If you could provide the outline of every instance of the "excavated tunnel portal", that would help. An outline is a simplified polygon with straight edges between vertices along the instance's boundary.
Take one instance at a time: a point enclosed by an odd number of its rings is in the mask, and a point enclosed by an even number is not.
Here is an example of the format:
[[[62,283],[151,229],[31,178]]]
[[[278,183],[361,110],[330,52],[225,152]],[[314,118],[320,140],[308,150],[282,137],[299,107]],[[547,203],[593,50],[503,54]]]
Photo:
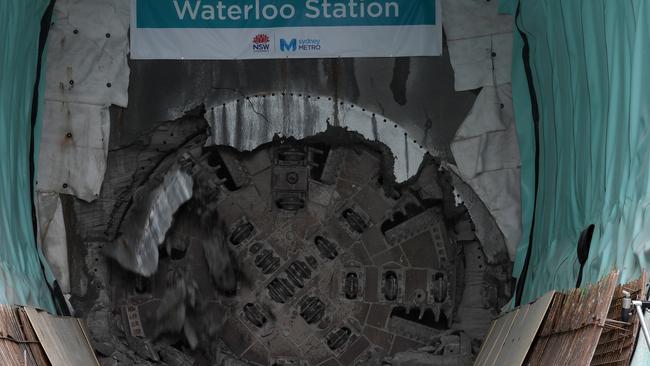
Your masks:
[[[146,181],[164,185],[171,181],[164,177],[177,169],[193,179],[192,198],[181,204],[161,244],[156,272],[149,277],[136,275],[115,267],[121,274],[112,279],[112,304],[120,311],[127,339],[174,345],[197,358],[213,359],[217,353],[258,365],[379,365],[402,352],[435,344],[434,355],[442,362],[469,364],[492,318],[510,298],[509,261],[489,262],[478,239],[468,209],[459,201],[450,176],[433,158],[426,158],[417,176],[401,186],[388,181],[392,156],[382,143],[335,144],[324,139],[297,141],[290,139],[277,140],[245,154],[228,147],[187,146],[171,155]],[[129,211],[147,211],[142,206],[156,199],[134,200]],[[128,213],[122,226],[127,226],[140,216]],[[136,245],[127,236],[121,245]],[[155,189],[145,188],[141,194],[154,194]],[[172,192],[171,184],[161,192]],[[110,254],[119,260],[124,254]]]

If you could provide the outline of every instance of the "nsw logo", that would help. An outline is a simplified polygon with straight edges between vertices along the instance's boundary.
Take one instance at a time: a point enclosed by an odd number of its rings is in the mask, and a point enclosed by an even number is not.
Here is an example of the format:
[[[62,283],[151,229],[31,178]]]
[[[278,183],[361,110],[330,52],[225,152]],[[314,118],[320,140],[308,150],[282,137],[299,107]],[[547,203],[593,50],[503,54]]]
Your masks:
[[[253,38],[252,43],[253,51],[256,52],[270,52],[271,48],[271,46],[270,37],[266,34],[258,34]]]

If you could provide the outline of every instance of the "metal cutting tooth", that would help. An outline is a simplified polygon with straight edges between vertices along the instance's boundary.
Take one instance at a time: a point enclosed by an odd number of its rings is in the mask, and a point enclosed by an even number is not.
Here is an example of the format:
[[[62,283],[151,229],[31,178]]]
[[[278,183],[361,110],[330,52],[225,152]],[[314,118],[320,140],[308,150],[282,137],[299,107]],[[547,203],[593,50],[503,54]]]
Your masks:
[[[279,292],[277,288],[273,287],[269,287],[269,294],[270,296],[275,302],[280,303],[284,303],[287,301],[286,300]]]
[[[304,262],[300,261],[295,261],[288,267],[287,271],[298,277],[302,279],[309,279],[311,276],[311,271]]]
[[[256,254],[257,253],[263,248],[263,244],[258,242],[252,245],[249,250],[252,254]]]
[[[269,249],[265,249],[256,256],[254,263],[257,267],[261,269],[264,274],[270,274],[276,271],[280,266],[280,258],[274,255],[273,251]]]
[[[264,315],[260,310],[256,304],[248,303],[244,308],[244,313],[247,319],[253,324],[259,328],[262,328],[267,321],[266,317]]]
[[[329,240],[322,236],[318,236],[313,240],[322,257],[327,259],[334,260],[338,256],[338,252],[335,245]]]
[[[304,280],[309,279],[311,275],[311,272],[307,266],[303,262],[299,261],[295,261],[288,267],[286,271],[288,279],[298,288],[304,288]]]
[[[278,158],[280,161],[287,162],[296,163],[304,161],[306,158],[306,153],[299,148],[295,147],[286,147],[288,148],[281,149],[278,153]]]
[[[368,225],[358,213],[351,209],[347,209],[342,212],[341,216],[345,219],[352,230],[360,234],[364,232],[368,227]]]
[[[255,259],[255,265],[260,268],[263,268],[268,260],[273,258],[273,254],[271,250],[267,249],[264,249]]]
[[[267,286],[269,294],[274,301],[278,303],[286,303],[289,298],[291,297],[289,293],[280,279],[275,279]]]
[[[291,298],[295,295],[295,289],[287,279],[281,278],[275,278],[267,287],[269,293],[273,300],[279,303],[285,303]]]
[[[249,223],[242,223],[234,230],[230,237],[230,242],[234,245],[239,245],[253,235],[254,229],[253,225]]]
[[[318,265],[318,262],[315,257],[311,256],[308,256],[306,259],[307,262],[312,269],[317,269]]]
[[[399,285],[398,278],[397,274],[393,271],[387,271],[384,275],[384,285],[382,291],[386,300],[390,301],[394,301],[397,299],[399,292]]]
[[[346,344],[353,332],[347,327],[343,327],[331,333],[327,337],[327,344],[330,349],[334,351],[340,348]]]
[[[287,277],[292,284],[296,287],[301,289],[304,288],[304,283],[301,278],[291,273],[287,272]]]
[[[302,301],[300,305],[300,314],[303,319],[309,324],[313,324],[318,322],[322,320],[325,314],[325,304],[319,299],[317,297],[311,296]]]
[[[443,303],[447,297],[447,282],[444,275],[439,273],[434,276],[432,286],[433,298],[436,303]]]
[[[345,295],[347,299],[352,300],[356,299],[358,297],[359,289],[359,279],[357,273],[348,273],[346,276],[344,286],[345,284]]]

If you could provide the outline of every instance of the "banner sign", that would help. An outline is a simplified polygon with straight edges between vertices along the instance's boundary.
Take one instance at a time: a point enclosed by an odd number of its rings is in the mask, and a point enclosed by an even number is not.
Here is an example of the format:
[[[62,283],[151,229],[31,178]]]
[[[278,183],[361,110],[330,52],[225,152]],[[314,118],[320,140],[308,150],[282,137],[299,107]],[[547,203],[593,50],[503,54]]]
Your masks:
[[[442,54],[442,26],[439,0],[132,0],[131,25],[131,59],[239,59],[294,58],[370,57],[436,56]]]

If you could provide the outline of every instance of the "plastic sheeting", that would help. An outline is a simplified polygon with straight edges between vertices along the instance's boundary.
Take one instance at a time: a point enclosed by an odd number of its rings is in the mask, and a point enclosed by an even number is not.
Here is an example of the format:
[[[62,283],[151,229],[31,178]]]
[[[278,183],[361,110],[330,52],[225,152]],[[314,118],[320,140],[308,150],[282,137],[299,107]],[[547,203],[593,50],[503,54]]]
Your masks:
[[[509,83],[498,87],[484,87],[478,97],[472,110],[457,132],[451,147],[459,175],[471,186],[485,204],[504,236],[510,258],[514,260],[516,249],[521,237],[520,200],[519,150],[513,114],[511,88]]]
[[[520,241],[521,233],[519,155],[512,108],[512,99],[510,83],[511,73],[513,16],[499,14],[497,2],[478,0],[443,0],[443,24],[447,36],[452,65],[454,70],[456,90],[482,89],[470,113],[457,132],[451,144],[451,148],[456,166],[455,171],[477,192],[496,221],[501,232],[504,236],[510,258],[514,260],[516,248]]]
[[[42,129],[41,146],[37,189],[41,192],[57,192],[70,194],[87,201],[92,201],[99,195],[106,168],[110,130],[110,117],[108,109],[102,106],[87,104],[59,102],[46,100],[44,114],[44,124]]]
[[[38,191],[43,192],[56,192],[74,195],[86,201],[93,201],[99,193],[104,177],[110,130],[109,106],[113,104],[126,107],[128,102],[128,90],[129,70],[127,62],[130,9],[128,0],[106,2],[102,0],[57,0],[55,8],[53,25],[49,36],[46,93],[46,104],[38,181]]]
[[[455,89],[459,91],[475,89],[485,86],[493,86],[509,83],[511,79],[512,41],[512,16],[499,14],[497,1],[473,0],[442,0],[443,10],[443,23],[452,64],[455,74]]]
[[[93,201],[99,195],[106,170],[110,129],[109,105],[116,105],[126,107],[128,102],[129,69],[127,60],[130,5],[129,0],[57,0],[48,40],[46,80],[46,103],[43,115],[43,129],[41,141],[37,189],[39,193],[38,198],[39,242],[64,292],[69,291],[69,273],[67,255],[66,233],[58,193],[70,194],[86,201]]]
[[[593,223],[596,227],[582,283],[594,282],[615,267],[621,270],[621,281],[625,282],[639,276],[641,269],[650,266],[650,135],[650,67],[650,2],[643,0],[616,1],[596,0],[579,0],[560,2],[553,0],[521,0],[518,26],[526,33],[530,48],[530,62],[539,112],[539,186],[530,262],[523,295],[523,302],[527,302],[553,288],[562,289],[574,287],[579,268],[576,247],[580,232]],[[522,205],[525,235],[519,248],[514,276],[520,275],[529,245],[528,238],[534,206],[535,168],[535,136],[531,102],[522,54],[523,38],[515,35],[513,90],[522,160]]]
[[[66,236],[62,205],[61,201],[58,194],[39,193],[37,197],[38,223],[39,235],[38,239],[44,255],[51,267],[54,277],[57,279],[61,289],[65,293],[70,293],[70,279]]]
[[[5,0],[0,2],[0,73],[2,80],[0,84],[0,303],[9,304],[23,304],[37,306],[50,311],[54,311],[54,305],[41,268],[40,255],[35,243],[32,223],[29,160],[33,158],[30,154],[30,142],[32,137],[31,112],[38,65],[40,25],[42,16],[50,2],[42,0],[25,1],[19,0]]]
[[[126,107],[128,102],[129,67],[127,63],[130,4],[129,0],[57,0],[54,15],[54,22],[49,35],[46,94],[46,98],[50,100],[108,106],[112,104]]]
[[[466,90],[476,89],[482,86],[509,83],[511,79],[511,65],[512,33],[499,34],[456,40],[448,40],[449,51],[455,75],[455,89],[459,91]]]

